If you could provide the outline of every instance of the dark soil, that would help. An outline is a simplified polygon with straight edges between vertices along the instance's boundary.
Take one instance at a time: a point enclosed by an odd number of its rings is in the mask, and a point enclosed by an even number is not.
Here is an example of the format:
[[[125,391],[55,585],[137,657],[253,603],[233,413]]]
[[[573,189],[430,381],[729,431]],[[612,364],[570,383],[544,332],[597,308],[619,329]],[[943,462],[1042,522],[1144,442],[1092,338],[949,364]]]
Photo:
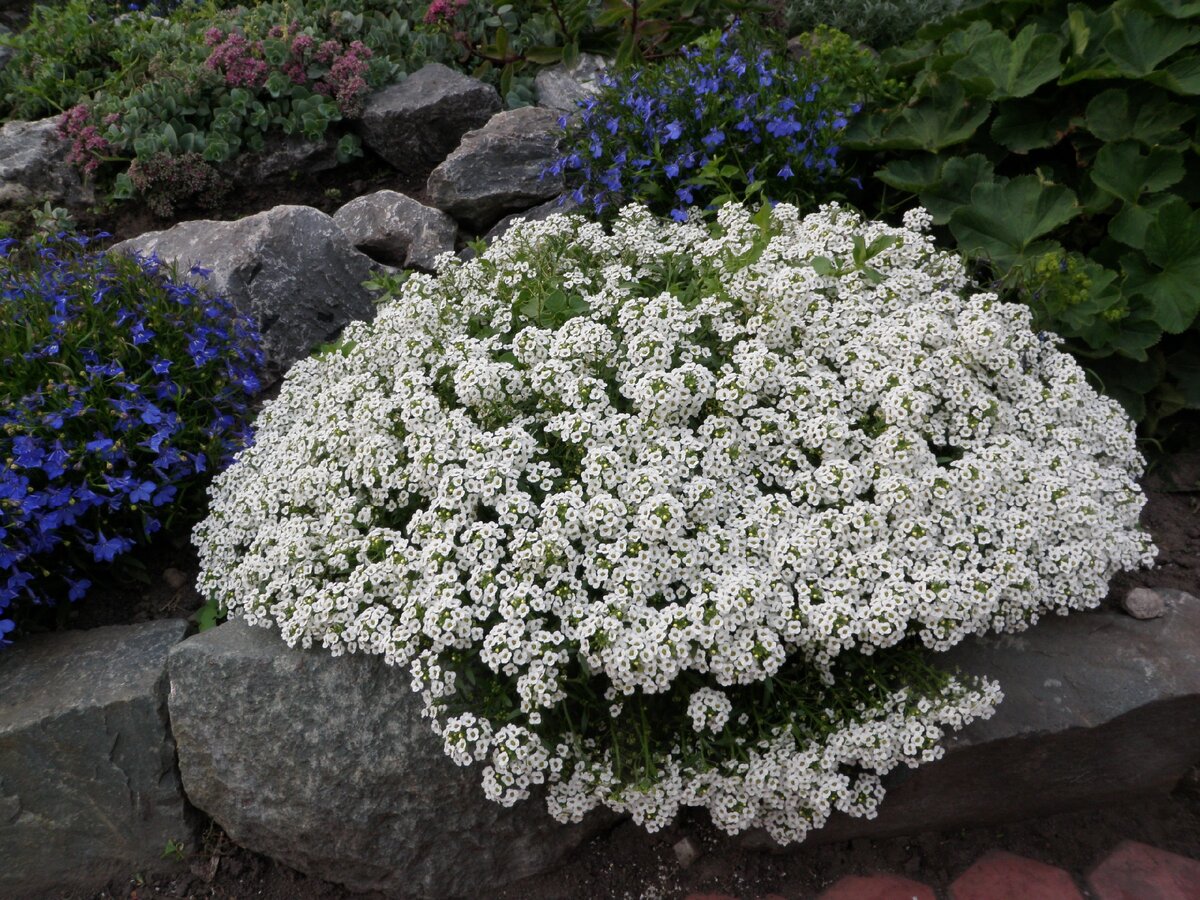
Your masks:
[[[364,148],[364,156],[349,163],[323,172],[296,172],[253,183],[240,183],[233,187],[212,206],[180,205],[169,218],[157,216],[137,201],[115,201],[98,205],[91,209],[73,211],[79,230],[89,233],[103,229],[113,235],[115,240],[124,240],[152,231],[164,230],[178,223],[197,219],[234,220],[285,204],[310,206],[330,214],[352,199],[384,189],[403,193],[421,202],[426,202],[424,188],[427,172],[400,172]]]
[[[652,836],[627,821],[589,843],[557,870],[489,893],[496,900],[559,900],[563,898],[630,900],[681,898],[691,893],[731,894],[746,900],[778,895],[789,900],[807,900],[844,875],[894,872],[927,883],[944,898],[951,882],[988,850],[1003,850],[1062,867],[1085,889],[1085,875],[1123,840],[1134,840],[1193,858],[1200,858],[1200,773],[1194,772],[1170,796],[1149,796],[1135,803],[1070,813],[1023,823],[915,835],[910,837],[819,844],[816,837],[794,849],[781,852],[742,849],[735,840],[716,832],[700,814],[682,817],[674,826]],[[180,872],[148,878],[137,876],[111,884],[101,893],[64,896],[63,900],[148,900],[154,898],[233,900],[382,900],[382,894],[355,894],[339,886],[300,873],[234,845],[216,829],[211,829],[202,850],[178,865]],[[678,864],[672,846],[687,836],[703,851],[699,859],[686,869]]]

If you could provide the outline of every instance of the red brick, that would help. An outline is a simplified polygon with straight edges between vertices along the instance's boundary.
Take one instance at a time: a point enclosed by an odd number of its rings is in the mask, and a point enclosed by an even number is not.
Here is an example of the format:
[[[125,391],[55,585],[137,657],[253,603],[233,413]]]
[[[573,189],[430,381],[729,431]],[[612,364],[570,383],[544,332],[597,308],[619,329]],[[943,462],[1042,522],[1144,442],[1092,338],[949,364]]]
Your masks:
[[[1088,876],[1088,884],[1097,900],[1195,900],[1200,897],[1200,862],[1137,842],[1124,841]]]
[[[867,876],[846,876],[842,878],[820,895],[819,900],[936,900],[933,890],[926,885],[896,875],[886,874]]]
[[[951,900],[1064,900],[1082,900],[1082,896],[1068,873],[1062,869],[1023,857],[1001,851],[992,851],[981,858],[949,886]]]

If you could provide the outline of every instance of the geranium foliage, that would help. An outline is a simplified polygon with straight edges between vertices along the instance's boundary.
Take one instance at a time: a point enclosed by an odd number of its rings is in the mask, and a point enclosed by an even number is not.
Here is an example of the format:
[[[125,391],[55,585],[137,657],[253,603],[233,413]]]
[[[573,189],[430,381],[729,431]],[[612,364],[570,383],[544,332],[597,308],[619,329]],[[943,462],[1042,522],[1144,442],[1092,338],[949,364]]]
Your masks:
[[[805,218],[787,204],[752,212],[728,204],[715,225],[662,223],[639,206],[624,209],[611,229],[567,215],[514,227],[478,258],[410,278],[372,324],[352,325],[339,349],[297,364],[259,422],[258,442],[215,482],[210,517],[197,528],[202,589],[248,623],[277,626],[287,643],[377,654],[409,671],[449,755],[459,763],[482,762],[485,794],[508,805],[544,785],[551,812],[568,821],[599,805],[627,811],[651,829],[669,822],[681,805],[704,806],[727,832],[761,825],[781,841],[798,840],[835,810],[870,816],[882,797],[881,774],[937,757],[942,733],[992,711],[998,687],[940,672],[932,655],[975,633],[1022,630],[1043,615],[1096,605],[1114,572],[1146,562],[1154,550],[1136,523],[1143,501],[1133,429],[1115,401],[1099,396],[1051,337],[1031,331],[1029,309],[971,290],[959,257],[935,249],[922,211],[894,229],[830,205]]]

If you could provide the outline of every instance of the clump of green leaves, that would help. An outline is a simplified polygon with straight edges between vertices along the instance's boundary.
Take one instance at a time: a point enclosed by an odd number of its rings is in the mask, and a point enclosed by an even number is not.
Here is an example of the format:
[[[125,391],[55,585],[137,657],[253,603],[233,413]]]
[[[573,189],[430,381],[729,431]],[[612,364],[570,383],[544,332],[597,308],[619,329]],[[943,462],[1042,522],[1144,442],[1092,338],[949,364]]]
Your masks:
[[[882,48],[907,39],[923,26],[955,11],[962,5],[962,0],[778,0],[770,5],[775,9],[775,17],[789,36],[813,30],[823,25],[846,33],[876,48]]]
[[[534,103],[531,75],[538,66],[562,63],[572,67],[584,51],[611,57],[618,68],[669,58],[706,32],[729,24],[737,16],[754,17],[767,7],[728,0],[517,0],[499,5],[482,0],[432,0],[423,23],[452,37],[458,46],[459,64],[479,77],[498,77],[499,89],[511,107]]]
[[[1200,408],[1200,369],[1186,349],[1200,339],[1200,209],[1200,163],[1195,144],[1200,80],[1200,3],[1177,0],[1119,0],[1113,3],[1069,3],[1064,0],[1008,0],[977,5],[922,31],[914,41],[885,53],[891,77],[910,81],[909,97],[858,119],[846,143],[883,156],[878,180],[925,206],[965,252],[984,265],[1002,288],[1032,306],[1038,326],[1058,332],[1147,431],[1179,410]]]

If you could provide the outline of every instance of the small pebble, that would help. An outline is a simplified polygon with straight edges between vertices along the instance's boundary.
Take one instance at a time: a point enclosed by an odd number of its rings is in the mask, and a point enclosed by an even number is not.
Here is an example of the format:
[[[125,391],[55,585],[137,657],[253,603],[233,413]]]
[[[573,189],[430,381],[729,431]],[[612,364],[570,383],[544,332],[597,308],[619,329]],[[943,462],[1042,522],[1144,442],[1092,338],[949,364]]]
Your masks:
[[[1125,596],[1122,602],[1122,607],[1126,613],[1137,619],[1146,620],[1161,617],[1165,612],[1165,603],[1163,598],[1156,590],[1147,588],[1136,588],[1129,591]]]
[[[677,859],[681,868],[687,868],[695,862],[701,855],[701,851],[694,841],[689,837],[685,837],[672,846]]]
[[[188,580],[187,575],[177,568],[169,567],[164,570],[162,574],[162,578],[166,585],[173,590],[180,590],[187,584]]]

